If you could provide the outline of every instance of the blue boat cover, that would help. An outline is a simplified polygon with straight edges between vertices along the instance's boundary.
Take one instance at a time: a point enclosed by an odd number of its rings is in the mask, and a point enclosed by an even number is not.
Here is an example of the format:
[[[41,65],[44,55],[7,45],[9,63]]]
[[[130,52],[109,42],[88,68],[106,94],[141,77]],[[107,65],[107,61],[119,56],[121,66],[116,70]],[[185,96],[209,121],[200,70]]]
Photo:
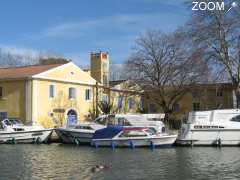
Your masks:
[[[96,130],[93,136],[93,139],[110,139],[117,135],[117,134],[123,130],[123,127],[121,126],[108,126],[108,127],[98,130]]]

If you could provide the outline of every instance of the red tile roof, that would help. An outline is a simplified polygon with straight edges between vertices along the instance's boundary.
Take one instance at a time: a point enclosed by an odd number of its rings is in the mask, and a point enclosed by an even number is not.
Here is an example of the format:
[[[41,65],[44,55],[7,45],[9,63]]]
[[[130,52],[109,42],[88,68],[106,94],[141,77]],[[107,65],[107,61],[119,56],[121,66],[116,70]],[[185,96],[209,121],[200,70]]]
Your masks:
[[[2,68],[0,68],[0,79],[8,79],[25,78],[30,77],[37,74],[41,73],[56,67],[63,65],[64,64],[51,64],[47,65],[34,65],[18,67]]]

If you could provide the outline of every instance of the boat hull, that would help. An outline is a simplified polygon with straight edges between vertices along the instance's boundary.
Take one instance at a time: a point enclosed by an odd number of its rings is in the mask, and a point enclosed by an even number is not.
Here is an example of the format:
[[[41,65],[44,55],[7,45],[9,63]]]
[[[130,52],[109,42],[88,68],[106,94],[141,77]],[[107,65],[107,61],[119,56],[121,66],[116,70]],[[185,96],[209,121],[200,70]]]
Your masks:
[[[94,131],[90,132],[92,131],[86,132],[82,132],[74,130],[67,129],[61,128],[57,128],[59,129],[55,129],[55,131],[60,139],[62,143],[71,144],[90,144],[94,133]]]
[[[178,135],[167,135],[169,136],[165,136],[150,138],[126,138],[108,139],[93,139],[92,141],[92,145],[95,146],[116,147],[147,147],[166,146],[170,146],[174,144],[176,140],[177,136]]]
[[[207,130],[201,129],[203,130],[191,130],[186,134],[184,138],[181,137],[181,134],[177,141],[177,144],[180,145],[199,145],[210,146],[214,145],[229,146],[239,146],[240,144],[240,129],[224,129],[218,130],[220,129],[215,130],[211,129],[205,129]]]
[[[11,143],[9,144],[22,143],[42,143],[47,142],[50,137],[52,133],[53,129],[46,129],[42,130],[38,130],[28,131],[23,131],[5,132],[0,132],[0,143],[2,144]]]

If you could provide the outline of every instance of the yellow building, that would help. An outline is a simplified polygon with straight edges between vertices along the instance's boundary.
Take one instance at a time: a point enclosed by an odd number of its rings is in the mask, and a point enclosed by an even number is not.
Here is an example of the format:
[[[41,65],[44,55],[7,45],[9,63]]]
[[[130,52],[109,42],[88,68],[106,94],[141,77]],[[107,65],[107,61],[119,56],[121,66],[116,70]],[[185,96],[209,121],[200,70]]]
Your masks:
[[[136,99],[133,91],[122,90],[110,87],[108,79],[108,69],[109,65],[107,53],[100,52],[98,53],[91,54],[91,72],[85,72],[78,67],[74,63],[70,62],[63,64],[37,65],[11,68],[0,68],[0,120],[7,118],[18,118],[25,122],[36,122],[46,127],[61,126],[79,121],[83,121],[89,117],[90,112],[94,112],[97,108],[97,103],[102,100],[109,100],[116,99],[113,95],[119,98],[119,93],[126,93],[131,94],[131,98]],[[124,112],[135,112],[136,108],[131,100],[131,102],[128,109],[124,106],[120,106],[125,108]]]
[[[189,112],[192,111],[210,110],[217,109],[226,109],[233,108],[235,107],[235,103],[232,85],[229,83],[217,83],[215,84],[200,84],[192,85],[189,90],[183,97],[173,108],[173,114],[175,118],[181,120],[181,119],[185,119]],[[144,107],[147,112],[152,113],[163,112],[159,106],[156,103],[152,102],[148,101],[150,100],[144,98]]]

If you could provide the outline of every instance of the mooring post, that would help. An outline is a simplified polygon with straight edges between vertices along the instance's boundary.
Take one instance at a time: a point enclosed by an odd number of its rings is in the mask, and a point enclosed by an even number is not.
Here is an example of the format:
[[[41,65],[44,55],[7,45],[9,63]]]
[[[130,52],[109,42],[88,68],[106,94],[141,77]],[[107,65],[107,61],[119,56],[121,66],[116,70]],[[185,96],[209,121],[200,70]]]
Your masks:
[[[112,150],[115,150],[115,147],[116,145],[114,141],[112,141],[111,144]]]
[[[220,147],[221,149],[222,144],[221,139],[220,137],[217,141],[219,149]]]
[[[130,142],[130,148],[133,149],[135,148],[135,146],[132,140]]]
[[[151,140],[150,145],[151,150],[154,150],[155,149],[155,145],[153,141],[152,142]]]
[[[192,139],[190,142],[191,144],[191,148],[194,147],[194,143]]]

